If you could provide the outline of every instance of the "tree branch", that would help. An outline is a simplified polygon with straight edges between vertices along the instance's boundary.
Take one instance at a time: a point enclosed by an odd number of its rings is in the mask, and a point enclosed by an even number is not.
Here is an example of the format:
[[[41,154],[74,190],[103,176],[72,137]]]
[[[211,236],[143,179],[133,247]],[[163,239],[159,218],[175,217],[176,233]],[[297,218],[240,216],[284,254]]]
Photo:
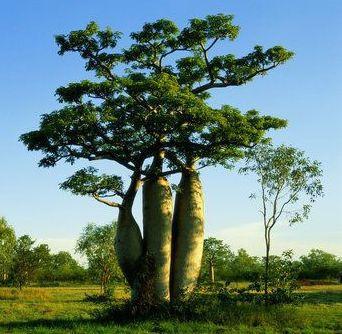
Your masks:
[[[280,210],[278,215],[276,216],[276,220],[280,217],[283,212],[285,207],[291,202],[293,198],[295,198],[300,191],[300,189],[299,189],[295,192],[294,192],[286,202],[284,202]]]
[[[182,172],[182,169],[174,169],[172,170],[171,170],[163,172],[157,174],[158,177],[163,177],[171,175]],[[148,181],[149,177],[154,177],[157,175],[155,174],[146,172],[144,175],[146,175],[145,177],[140,180],[143,182]]]
[[[211,69],[210,62],[209,62],[207,53],[208,49],[205,49],[204,45],[201,43],[200,42],[200,46],[202,50],[206,65],[208,73],[210,78],[210,82],[212,82],[213,84],[214,80],[215,80]],[[209,47],[212,47],[213,43],[212,45]]]
[[[205,49],[205,51],[209,51],[216,43],[219,39],[220,38],[215,38],[211,44]]]
[[[271,69],[275,68],[278,64],[278,63],[273,64],[273,65],[266,68],[261,69],[255,72],[250,75],[239,81],[231,81],[230,82],[228,78],[222,78],[224,82],[209,82],[197,87],[193,89],[192,88],[192,93],[197,94],[201,93],[207,90],[214,88],[222,88],[230,86],[238,86],[248,81],[254,77],[258,75],[266,72]]]
[[[107,205],[111,207],[116,207],[121,208],[122,206],[122,205],[116,202],[110,201],[103,198],[97,194],[92,194],[93,198],[102,203]]]

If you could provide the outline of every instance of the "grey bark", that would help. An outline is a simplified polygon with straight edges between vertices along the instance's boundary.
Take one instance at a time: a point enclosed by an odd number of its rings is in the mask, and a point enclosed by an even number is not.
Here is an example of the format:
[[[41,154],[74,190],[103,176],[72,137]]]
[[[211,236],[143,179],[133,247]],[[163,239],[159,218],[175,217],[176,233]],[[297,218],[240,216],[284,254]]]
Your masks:
[[[144,245],[146,253],[153,260],[154,268],[154,272],[150,274],[153,281],[153,299],[158,302],[165,301],[169,301],[170,297],[169,283],[170,279],[171,253],[172,221],[172,193],[167,179],[162,177],[158,177],[144,182],[143,191],[143,216],[144,238]]]
[[[204,207],[202,185],[198,174],[195,170],[183,171],[176,198],[173,219],[172,266],[171,289],[171,299],[177,300],[191,293],[195,287],[199,276],[203,251],[204,233]]]
[[[133,175],[129,189],[128,189],[119,212],[115,243],[115,247],[119,264],[130,286],[134,289],[135,280],[139,261],[143,254],[143,242],[141,233],[138,225],[133,217],[132,210],[134,199],[140,185],[140,175]]]

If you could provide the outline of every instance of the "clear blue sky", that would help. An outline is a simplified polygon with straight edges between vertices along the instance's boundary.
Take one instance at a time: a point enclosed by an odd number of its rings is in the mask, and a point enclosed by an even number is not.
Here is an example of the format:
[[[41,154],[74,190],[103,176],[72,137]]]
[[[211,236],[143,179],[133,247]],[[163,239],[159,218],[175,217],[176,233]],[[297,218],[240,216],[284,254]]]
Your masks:
[[[292,247],[299,255],[313,247],[319,247],[342,255],[342,179],[341,175],[342,119],[341,113],[342,79],[342,4],[341,0],[283,1],[253,0],[212,0],[208,1],[188,0],[109,1],[69,0],[32,0],[28,1],[1,1],[0,28],[2,32],[0,59],[0,111],[1,115],[0,168],[0,215],[4,215],[15,228],[18,235],[29,233],[39,241],[48,241],[53,249],[72,249],[75,240],[86,223],[91,221],[101,224],[107,223],[116,217],[116,211],[86,198],[73,196],[58,189],[58,184],[82,164],[71,166],[62,163],[57,168],[45,169],[37,167],[38,153],[27,152],[25,147],[17,141],[20,134],[37,127],[40,115],[58,107],[54,93],[57,87],[86,77],[82,63],[76,56],[58,57],[53,35],[84,27],[91,19],[96,21],[103,27],[110,26],[125,33],[123,42],[127,42],[127,34],[138,29],[145,22],[164,17],[174,20],[181,26],[190,18],[223,12],[235,14],[235,22],[241,26],[241,34],[237,41],[226,46],[226,50],[241,55],[258,43],[265,46],[282,45],[296,52],[294,60],[246,86],[216,91],[212,101],[213,105],[230,104],[245,110],[255,108],[264,113],[286,118],[290,127],[274,134],[275,142],[290,144],[305,150],[311,157],[322,161],[325,174],[324,181],[326,196],[315,205],[309,221],[293,227],[279,226],[275,234],[275,253]],[[220,168],[211,168],[202,172],[206,196],[206,234],[224,238],[233,248],[244,247],[255,254],[263,253],[260,217],[255,206],[247,197],[256,187],[252,177],[243,177],[234,172],[227,172]],[[138,204],[135,209],[138,220],[140,216]]]

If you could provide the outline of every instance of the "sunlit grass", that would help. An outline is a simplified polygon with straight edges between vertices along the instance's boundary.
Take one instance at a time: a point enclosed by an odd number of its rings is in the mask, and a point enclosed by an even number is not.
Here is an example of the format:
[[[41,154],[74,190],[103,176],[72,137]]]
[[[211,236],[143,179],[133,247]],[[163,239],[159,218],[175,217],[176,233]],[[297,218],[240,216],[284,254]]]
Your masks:
[[[0,288],[0,333],[112,333],[244,333],[342,333],[342,285],[325,286],[306,286],[301,289],[305,296],[303,304],[266,307],[258,305],[242,305],[216,310],[203,305],[203,318],[195,321],[181,322],[177,320],[152,320],[136,322],[123,325],[111,323],[100,323],[93,318],[93,311],[99,309],[100,305],[84,301],[85,294],[99,293],[99,288],[95,286],[53,287],[41,288],[31,287],[25,288],[21,291],[9,288]],[[128,297],[128,291],[119,286],[114,291],[115,298],[121,300]],[[243,287],[247,283],[239,283],[235,287]]]
[[[332,285],[316,285],[306,286],[302,286],[300,290],[306,292],[310,292],[321,291],[319,292],[325,291],[342,292],[342,284],[336,284]]]
[[[49,292],[41,288],[30,288],[22,290],[17,289],[13,288],[1,288],[0,291],[0,300],[9,300],[30,301],[45,301],[50,300],[51,296]]]

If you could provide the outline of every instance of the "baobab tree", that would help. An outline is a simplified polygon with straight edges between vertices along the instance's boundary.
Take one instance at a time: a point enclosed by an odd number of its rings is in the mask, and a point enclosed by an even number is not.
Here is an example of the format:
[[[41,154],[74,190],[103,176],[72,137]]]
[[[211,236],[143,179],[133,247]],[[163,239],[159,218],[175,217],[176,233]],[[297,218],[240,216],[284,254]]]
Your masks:
[[[210,91],[215,88],[222,88],[245,84],[256,76],[265,74],[270,70],[292,58],[293,53],[281,47],[277,46],[264,51],[261,46],[256,46],[253,51],[244,57],[238,58],[231,54],[221,55],[213,55],[215,48],[220,41],[233,41],[238,35],[240,28],[232,23],[233,15],[219,15],[209,15],[204,19],[192,19],[187,27],[180,31],[173,22],[166,20],[159,20],[153,23],[145,24],[141,31],[130,35],[135,42],[125,53],[126,58],[135,67],[148,73],[156,74],[161,73],[168,73],[177,79],[178,85],[205,101],[210,95]],[[196,156],[192,146],[182,151],[183,162],[182,175],[176,199],[173,223],[173,251],[171,284],[175,299],[185,290],[192,290],[197,280],[199,274],[203,244],[203,227],[204,223],[202,186],[198,175],[196,166],[201,157]],[[235,142],[235,147],[247,146],[251,143],[244,137],[245,141]],[[221,151],[214,156],[221,161],[225,161],[226,156]],[[220,140],[218,141],[234,147],[234,141]],[[217,141],[205,147],[207,152],[217,145]],[[228,132],[217,131],[221,135]],[[230,134],[238,133],[234,129]],[[244,129],[241,123],[239,129]],[[236,152],[232,152],[233,158]]]
[[[259,46],[244,57],[238,58],[230,54],[209,56],[220,41],[235,40],[240,29],[232,23],[233,16],[219,14],[191,20],[188,26],[181,30],[171,21],[163,19],[143,26],[141,31],[131,34],[133,44],[123,51],[116,50],[120,34],[109,29],[101,31],[95,23],[91,23],[83,30],[73,31],[67,35],[61,35],[56,38],[61,56],[67,52],[77,52],[86,62],[86,70],[95,72],[97,80],[93,82],[87,80],[70,84],[57,90],[58,100],[66,105],[61,109],[43,116],[39,129],[22,135],[21,139],[29,150],[41,150],[45,155],[39,164],[44,167],[54,166],[60,160],[72,163],[77,159],[96,160],[110,160],[127,168],[132,173],[129,185],[125,188],[119,175],[97,175],[95,169],[83,169],[67,180],[62,186],[76,194],[93,196],[98,201],[119,209],[118,226],[116,236],[116,247],[121,268],[133,290],[133,297],[141,296],[142,291],[152,290],[152,301],[162,301],[181,298],[183,291],[191,292],[198,278],[202,256],[204,219],[202,186],[197,169],[207,166],[232,162],[242,157],[245,149],[253,146],[263,138],[267,130],[281,128],[287,124],[284,120],[267,116],[261,116],[254,110],[243,113],[229,106],[213,109],[207,100],[211,89],[242,85],[285,62],[294,54],[278,45],[265,51]],[[132,214],[132,207],[137,192],[143,184],[143,235]],[[167,176],[176,173],[182,174],[176,198],[175,209],[172,213],[172,195]],[[150,263],[150,275],[140,273],[147,268],[146,263]]]

